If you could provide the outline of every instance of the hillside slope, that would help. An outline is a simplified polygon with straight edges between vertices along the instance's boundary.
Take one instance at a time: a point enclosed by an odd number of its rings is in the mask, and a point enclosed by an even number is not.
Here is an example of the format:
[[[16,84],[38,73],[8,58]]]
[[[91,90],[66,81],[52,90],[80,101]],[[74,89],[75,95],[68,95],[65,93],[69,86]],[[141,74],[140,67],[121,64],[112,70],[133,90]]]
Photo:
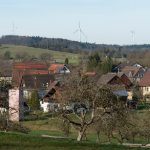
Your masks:
[[[58,62],[60,62],[64,63],[65,58],[68,58],[70,63],[75,64],[77,64],[79,61],[79,54],[75,54],[66,52],[62,52],[50,50],[38,48],[36,48],[24,46],[8,45],[4,44],[0,46],[0,55],[4,55],[5,52],[8,51],[10,52],[12,58],[15,58],[16,54],[22,54],[26,53],[27,54],[34,57],[39,58],[41,54],[46,53],[51,54],[52,58]]]

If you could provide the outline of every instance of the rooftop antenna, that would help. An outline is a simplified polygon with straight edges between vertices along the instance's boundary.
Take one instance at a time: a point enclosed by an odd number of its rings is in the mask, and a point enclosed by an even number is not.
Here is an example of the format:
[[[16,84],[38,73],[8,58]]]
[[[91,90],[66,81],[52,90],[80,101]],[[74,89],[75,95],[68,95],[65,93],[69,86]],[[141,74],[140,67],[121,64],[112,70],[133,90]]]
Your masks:
[[[133,30],[129,31],[131,32],[132,44],[133,46],[135,43],[135,31]]]
[[[86,36],[81,28],[80,22],[79,21],[78,28],[74,33],[75,35],[75,33],[79,33],[79,40],[80,44],[82,40],[82,34],[85,38],[87,42],[87,37]]]

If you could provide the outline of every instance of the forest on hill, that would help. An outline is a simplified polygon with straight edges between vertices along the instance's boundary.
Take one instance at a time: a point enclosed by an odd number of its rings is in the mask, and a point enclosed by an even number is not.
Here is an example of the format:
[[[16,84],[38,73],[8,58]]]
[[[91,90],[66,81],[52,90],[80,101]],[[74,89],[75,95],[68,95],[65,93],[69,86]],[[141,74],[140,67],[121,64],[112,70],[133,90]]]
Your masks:
[[[48,38],[36,36],[25,36],[9,35],[5,35],[0,38],[0,44],[4,44],[19,45],[27,46],[31,47],[47,49],[58,51],[63,51],[67,52],[78,53],[82,51],[102,51],[106,53],[114,54],[115,52],[127,54],[128,52],[135,51],[145,51],[150,50],[150,44],[136,45],[126,45],[122,46],[118,45],[97,44],[93,43],[81,42],[73,41],[65,39],[57,38]]]
[[[150,62],[149,58],[150,54],[150,44],[136,45],[122,45],[124,46],[116,45],[97,44],[93,43],[85,43],[74,41],[69,40],[65,39],[55,38],[48,38],[36,36],[25,36],[9,35],[5,35],[7,36],[3,36],[0,38],[0,42],[1,48],[3,48],[3,44],[18,46],[25,46],[33,48],[38,48],[43,50],[44,53],[44,49],[48,51],[53,50],[53,51],[66,52],[77,54],[84,54],[87,56],[91,55],[93,53],[97,52],[101,54],[103,56],[108,56],[115,59],[120,59],[121,57],[121,61],[125,59],[126,60],[133,62],[140,63],[145,66],[149,66]]]

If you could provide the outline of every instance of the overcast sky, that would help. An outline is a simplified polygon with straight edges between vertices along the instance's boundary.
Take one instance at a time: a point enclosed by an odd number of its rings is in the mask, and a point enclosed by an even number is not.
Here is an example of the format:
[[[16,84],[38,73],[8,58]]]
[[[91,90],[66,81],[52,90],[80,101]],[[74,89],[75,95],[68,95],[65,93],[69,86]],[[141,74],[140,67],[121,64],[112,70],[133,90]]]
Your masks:
[[[133,42],[137,44],[150,43],[150,0],[0,0],[0,35],[12,34],[21,35],[29,35],[59,38],[62,38],[79,41],[79,33],[73,33],[78,29],[78,25],[80,21],[82,31],[83,31],[87,38],[82,35],[81,39],[84,43],[84,41],[102,44],[102,43],[109,44],[133,44]],[[133,33],[135,38],[132,37]]]

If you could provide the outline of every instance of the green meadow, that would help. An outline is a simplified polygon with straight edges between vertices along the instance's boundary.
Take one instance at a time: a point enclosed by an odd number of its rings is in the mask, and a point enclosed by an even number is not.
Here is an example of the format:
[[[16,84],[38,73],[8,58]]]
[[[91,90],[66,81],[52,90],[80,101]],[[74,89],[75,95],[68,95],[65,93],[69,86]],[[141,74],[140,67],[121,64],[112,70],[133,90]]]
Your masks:
[[[25,53],[29,55],[30,56],[39,58],[41,54],[46,53],[50,54],[52,56],[53,60],[56,60],[57,62],[64,63],[65,58],[68,58],[69,59],[69,63],[74,64],[78,64],[79,62],[79,54],[70,53],[66,52],[55,51],[46,49],[36,48],[24,46],[8,45],[4,45],[0,46],[0,55],[3,56],[6,51],[9,51],[11,55],[11,57],[15,59],[16,54],[25,54]]]
[[[90,142],[85,142],[79,143],[73,140],[61,139],[56,139],[40,137],[28,135],[21,134],[15,133],[5,133],[1,132],[0,135],[0,150],[84,150],[82,149],[91,150],[139,150],[142,148],[131,148],[123,146],[118,145],[104,144],[98,144]],[[144,148],[142,149],[144,150]]]

